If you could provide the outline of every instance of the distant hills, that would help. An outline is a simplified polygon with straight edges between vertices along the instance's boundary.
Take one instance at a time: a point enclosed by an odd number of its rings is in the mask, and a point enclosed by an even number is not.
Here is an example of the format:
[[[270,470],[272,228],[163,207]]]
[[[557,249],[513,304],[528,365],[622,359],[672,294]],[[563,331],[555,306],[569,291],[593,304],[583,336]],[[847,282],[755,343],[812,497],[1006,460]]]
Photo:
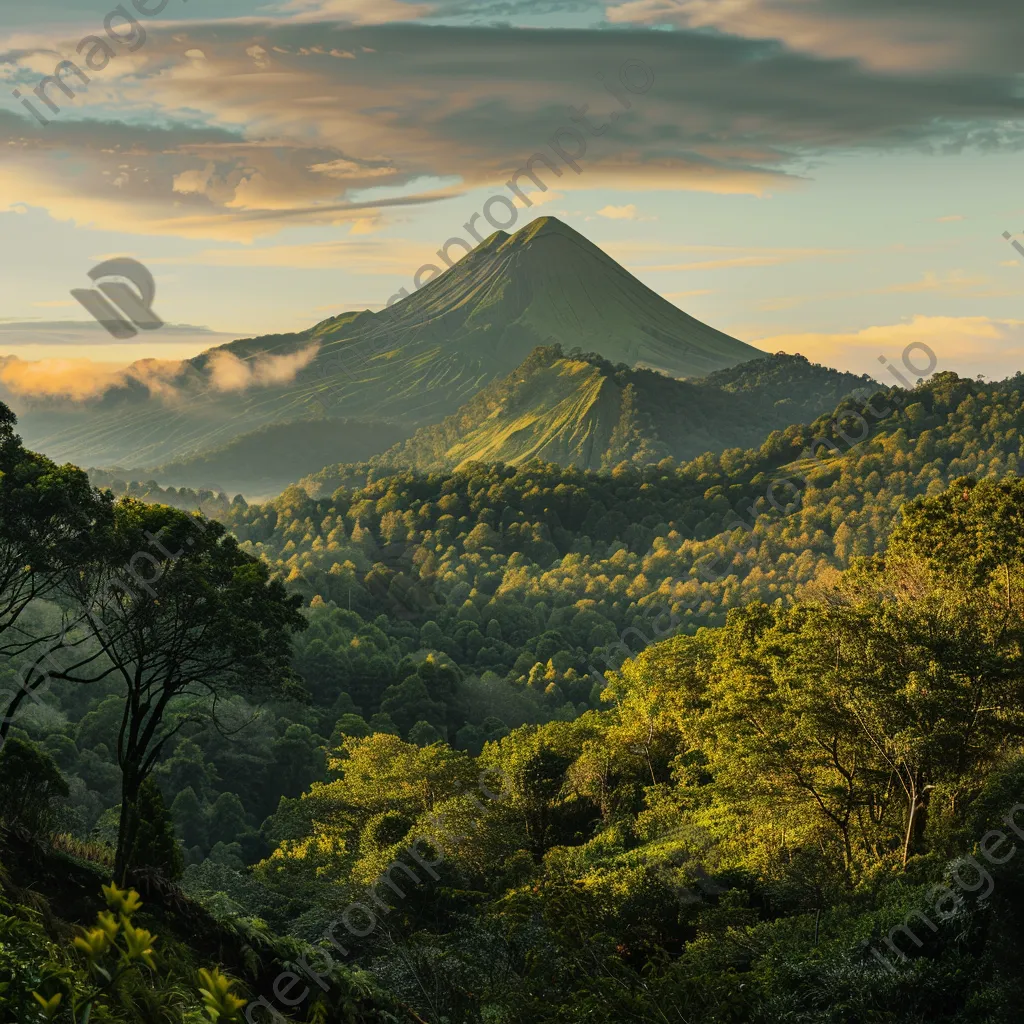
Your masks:
[[[245,492],[253,500],[277,494],[300,477],[333,463],[365,461],[405,438],[408,431],[392,422],[339,419],[303,420],[269,424],[237,437],[225,445],[149,469],[120,470],[118,475],[127,480],[157,480],[165,486],[203,488],[231,493]]]
[[[701,376],[759,356],[760,351],[692,318],[648,288],[580,234],[553,217],[541,217],[512,235],[497,231],[454,266],[384,312],[345,312],[303,332],[236,341],[202,354],[155,382],[146,367],[98,399],[83,403],[17,402],[26,441],[55,458],[90,465],[159,465],[220,448],[266,424],[336,418],[381,420],[401,425],[407,433],[455,413],[482,388],[518,367],[535,347],[548,342],[599,353],[614,364],[654,368],[672,377]],[[224,364],[252,377],[252,386],[223,388]]]
[[[701,379],[682,381],[648,370],[634,370],[621,363],[617,366],[596,354],[570,353],[567,357],[558,345],[536,348],[515,372],[487,386],[455,414],[420,431],[373,460],[373,465],[424,470],[453,470],[469,462],[520,464],[533,458],[582,469],[608,470],[621,463],[648,464],[669,457],[684,462],[706,452],[759,446],[772,430],[813,420],[858,388],[876,389],[873,380],[810,363],[803,356],[780,354],[763,357]]]

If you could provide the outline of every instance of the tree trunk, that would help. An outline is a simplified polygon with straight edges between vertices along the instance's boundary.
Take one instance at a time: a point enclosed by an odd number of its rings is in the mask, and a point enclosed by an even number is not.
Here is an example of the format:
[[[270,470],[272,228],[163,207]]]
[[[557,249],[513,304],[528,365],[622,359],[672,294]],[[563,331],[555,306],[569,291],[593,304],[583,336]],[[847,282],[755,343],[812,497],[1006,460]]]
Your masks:
[[[134,768],[125,767],[122,776],[122,797],[114,874],[119,885],[125,886],[127,872],[130,866],[131,853],[134,843],[137,830],[137,807],[139,791],[141,783]]]
[[[911,788],[908,804],[908,818],[904,844],[902,864],[905,870],[910,857],[923,850],[923,840],[924,830],[927,819],[927,809],[932,785],[925,785],[919,789],[916,779]]]

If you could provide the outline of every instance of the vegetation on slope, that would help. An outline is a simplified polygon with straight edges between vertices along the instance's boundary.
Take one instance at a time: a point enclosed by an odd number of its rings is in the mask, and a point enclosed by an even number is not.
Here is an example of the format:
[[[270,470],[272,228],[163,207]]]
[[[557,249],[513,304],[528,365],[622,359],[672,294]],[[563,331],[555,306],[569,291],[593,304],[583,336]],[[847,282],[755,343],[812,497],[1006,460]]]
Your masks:
[[[117,471],[123,479],[157,479],[162,485],[234,493],[243,492],[256,499],[277,494],[298,478],[334,463],[365,461],[406,437],[408,429],[386,422],[323,417],[317,419],[268,424],[254,431],[237,437],[222,447],[170,462],[149,470]]]
[[[228,509],[231,530],[308,604],[291,664],[309,689],[308,703],[281,693],[261,706],[241,692],[175,705],[183,723],[152,769],[185,850],[184,890],[250,929],[252,917],[311,942],[421,835],[438,877],[395,875],[402,898],[381,882],[386,924],[348,942],[354,959],[430,1022],[685,1020],[1010,1024],[1020,983],[1022,884],[1016,834],[1006,814],[1024,800],[1020,509],[1024,376],[990,385],[942,374],[913,390],[843,400],[835,414],[775,431],[756,447],[594,473],[536,461],[423,474],[363,464],[325,473],[321,498],[293,487],[272,502]],[[69,786],[53,827],[117,839],[121,779],[115,751],[127,691],[114,678],[85,686],[56,680],[12,730],[53,756]],[[18,628],[54,635],[61,617],[52,603],[27,610]],[[466,791],[485,769],[502,783],[486,801]],[[6,661],[2,677],[9,688],[19,665]]]
[[[811,364],[804,357],[779,354],[742,364],[728,372],[728,387],[707,381],[680,381],[648,370],[631,370],[623,364],[615,366],[597,354],[575,351],[565,358],[560,345],[538,347],[513,373],[481,390],[465,407],[439,424],[419,429],[411,438],[371,461],[376,466],[424,471],[459,469],[472,462],[518,465],[534,459],[585,469],[606,470],[625,462],[640,466],[670,458],[683,462],[706,452],[759,445],[773,430],[832,411],[843,397],[855,391],[869,394],[879,386],[870,379]],[[308,481],[317,494],[330,469]]]
[[[345,739],[328,782],[283,805],[271,826],[281,845],[256,871],[301,934],[363,897],[366,884],[422,835],[444,855],[437,879],[378,893],[402,913],[357,942],[359,957],[432,1021],[584,1022],[659,1021],[1010,1023],[1022,981],[1024,846],[1024,516],[1024,482],[980,483],[964,478],[938,496],[910,503],[884,557],[865,560],[792,607],[752,604],[730,612],[726,625],[652,646],[611,676],[601,711],[512,732],[472,758],[439,744],[422,749],[381,734]],[[473,800],[464,787],[485,769],[504,786],[494,800]]]

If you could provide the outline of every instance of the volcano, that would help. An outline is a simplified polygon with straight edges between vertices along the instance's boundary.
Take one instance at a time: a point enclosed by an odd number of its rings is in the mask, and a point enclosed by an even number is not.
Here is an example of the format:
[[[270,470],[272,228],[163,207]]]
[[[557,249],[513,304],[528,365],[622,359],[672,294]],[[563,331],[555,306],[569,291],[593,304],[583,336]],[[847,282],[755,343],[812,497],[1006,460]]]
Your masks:
[[[150,466],[216,449],[266,425],[324,419],[325,431],[340,417],[390,422],[412,430],[450,416],[488,384],[512,372],[537,346],[557,344],[566,352],[576,349],[599,354],[612,363],[658,371],[673,378],[701,376],[764,355],[760,351],[693,318],[651,290],[578,232],[554,217],[540,217],[512,235],[498,230],[441,275],[378,314],[366,310],[339,314],[302,332],[235,341],[188,360],[156,394],[143,373],[92,401],[58,409],[52,402],[20,409],[25,440],[53,457],[90,465]],[[226,352],[252,367],[292,364],[287,382],[273,383],[275,373],[252,375],[262,383],[237,391],[217,390],[216,368]],[[344,439],[339,437],[339,462],[344,460]]]

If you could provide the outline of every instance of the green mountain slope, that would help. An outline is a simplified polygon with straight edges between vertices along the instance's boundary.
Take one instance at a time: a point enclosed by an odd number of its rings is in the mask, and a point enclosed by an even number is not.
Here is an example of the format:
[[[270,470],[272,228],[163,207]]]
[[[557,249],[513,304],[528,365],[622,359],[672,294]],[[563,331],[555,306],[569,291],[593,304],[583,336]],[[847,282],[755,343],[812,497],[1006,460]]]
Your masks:
[[[512,374],[487,386],[456,413],[435,426],[426,427],[374,460],[374,466],[410,467],[425,471],[453,469],[471,462],[520,464],[533,458],[585,469],[609,469],[624,461],[642,465],[670,457],[684,462],[704,452],[759,445],[771,431],[799,420],[814,419],[856,388],[878,387],[869,379],[811,364],[803,357],[780,354],[749,362],[728,371],[727,388],[719,385],[715,375],[698,381],[682,381],[648,370],[630,370],[593,354],[564,356],[559,346],[538,347]]]
[[[673,377],[701,376],[759,355],[759,351],[692,318],[645,286],[580,234],[554,218],[539,218],[512,236],[497,232],[451,268],[382,313],[346,312],[302,332],[236,341],[189,360],[158,392],[147,383],[147,367],[135,367],[127,383],[86,404],[16,402],[22,429],[30,443],[56,457],[94,465],[154,465],[217,448],[267,423],[332,416],[392,421],[413,429],[452,414],[486,384],[514,370],[538,344],[553,342],[598,352],[610,361],[655,368]],[[263,382],[246,390],[214,390],[225,362]]]
[[[381,421],[366,421],[337,418],[320,420],[302,420],[268,424],[236,438],[224,446],[146,470],[129,471],[133,479],[157,479],[166,486],[209,488],[234,494],[240,490],[257,497],[277,493],[300,476],[332,463],[364,461],[403,439],[408,431],[396,425]]]

